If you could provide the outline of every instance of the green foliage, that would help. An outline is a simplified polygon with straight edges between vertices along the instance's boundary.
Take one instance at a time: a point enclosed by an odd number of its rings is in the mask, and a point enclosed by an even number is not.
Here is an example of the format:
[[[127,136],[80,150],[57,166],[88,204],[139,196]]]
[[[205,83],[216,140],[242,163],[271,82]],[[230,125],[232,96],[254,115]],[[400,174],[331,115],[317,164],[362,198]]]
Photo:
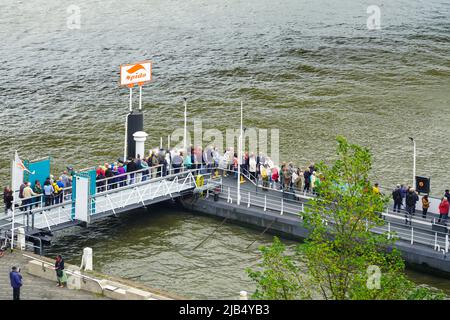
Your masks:
[[[250,276],[257,284],[258,288],[253,297],[260,299],[286,299],[309,298],[316,292],[324,299],[355,299],[359,300],[372,299],[440,299],[443,295],[439,292],[432,293],[428,288],[418,287],[404,275],[405,264],[400,254],[392,245],[395,239],[369,231],[384,224],[379,214],[388,202],[388,198],[374,191],[369,179],[372,162],[372,158],[368,149],[354,144],[349,144],[344,137],[338,137],[337,159],[331,166],[321,163],[316,168],[323,178],[317,189],[319,196],[311,200],[305,208],[304,223],[310,233],[304,244],[298,247],[300,253],[294,257],[285,256],[284,247],[277,238],[271,247],[262,248],[263,259],[260,265],[261,271],[247,270]],[[307,270],[300,270],[299,265],[305,265]]]
[[[260,248],[262,255],[262,262],[258,265],[263,271],[254,271],[247,269],[248,276],[257,283],[257,288],[252,297],[256,299],[263,299],[272,300],[281,299],[286,300],[301,299],[305,299],[310,297],[308,292],[303,289],[305,281],[304,276],[298,272],[299,268],[294,262],[294,257],[285,254],[285,245],[275,236],[274,241],[271,246]]]

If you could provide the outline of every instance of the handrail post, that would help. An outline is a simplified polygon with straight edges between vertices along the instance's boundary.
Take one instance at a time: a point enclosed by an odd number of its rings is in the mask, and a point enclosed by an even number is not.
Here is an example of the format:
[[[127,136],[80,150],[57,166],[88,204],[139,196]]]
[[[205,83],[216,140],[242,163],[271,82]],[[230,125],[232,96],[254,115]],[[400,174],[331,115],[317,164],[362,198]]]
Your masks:
[[[302,201],[301,208],[302,213],[304,213],[304,204]]]
[[[248,203],[247,207],[250,207],[250,199],[251,195],[250,194],[250,190],[248,193]]]
[[[413,240],[414,234],[414,229],[415,228],[411,227],[411,246],[414,242],[414,238]]]
[[[435,237],[434,250],[436,250],[437,246],[437,232],[435,232]]]
[[[264,200],[264,211],[267,211],[267,195],[265,195]]]
[[[448,234],[446,234],[445,239],[445,251],[447,254],[449,247],[449,245]]]
[[[283,215],[284,207],[284,202],[282,197],[281,202],[281,206],[280,215]]]
[[[388,233],[387,238],[390,239],[391,239],[391,224],[392,223],[388,222]]]

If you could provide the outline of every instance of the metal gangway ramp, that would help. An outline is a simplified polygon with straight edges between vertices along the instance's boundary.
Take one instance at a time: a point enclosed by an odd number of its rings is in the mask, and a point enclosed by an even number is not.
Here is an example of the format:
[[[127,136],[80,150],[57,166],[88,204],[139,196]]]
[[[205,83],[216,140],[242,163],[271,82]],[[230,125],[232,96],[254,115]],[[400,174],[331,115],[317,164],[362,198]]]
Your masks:
[[[44,196],[36,196],[32,204],[16,206],[14,219],[9,215],[0,219],[0,233],[10,235],[13,228],[16,233],[19,228],[24,228],[26,235],[31,237],[42,233],[55,231],[77,225],[85,225],[109,216],[114,216],[128,211],[193,193],[195,189],[204,187],[209,181],[208,175],[202,175],[202,185],[198,185],[198,170],[177,170],[171,169],[168,175],[163,175],[162,165],[151,167],[134,172],[95,181],[94,186],[95,190],[92,194],[88,188],[93,184],[87,174],[78,174],[74,176],[73,186],[63,190],[61,203],[45,206]]]

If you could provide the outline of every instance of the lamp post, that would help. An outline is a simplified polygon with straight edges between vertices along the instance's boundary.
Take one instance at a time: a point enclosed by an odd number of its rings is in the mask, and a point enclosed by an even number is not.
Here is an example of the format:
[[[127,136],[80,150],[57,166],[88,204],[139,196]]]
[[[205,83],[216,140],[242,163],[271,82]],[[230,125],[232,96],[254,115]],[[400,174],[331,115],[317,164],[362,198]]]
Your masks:
[[[238,167],[237,188],[237,205],[240,205],[241,196],[240,193],[240,181],[241,175],[242,155],[242,148],[243,128],[243,102],[241,99],[240,119],[240,132],[238,146]]]
[[[412,187],[415,188],[416,188],[416,143],[413,137],[407,137],[412,141],[413,145],[413,183]]]
[[[183,148],[184,152],[187,152],[187,99],[186,97],[182,98],[184,99],[184,135]]]

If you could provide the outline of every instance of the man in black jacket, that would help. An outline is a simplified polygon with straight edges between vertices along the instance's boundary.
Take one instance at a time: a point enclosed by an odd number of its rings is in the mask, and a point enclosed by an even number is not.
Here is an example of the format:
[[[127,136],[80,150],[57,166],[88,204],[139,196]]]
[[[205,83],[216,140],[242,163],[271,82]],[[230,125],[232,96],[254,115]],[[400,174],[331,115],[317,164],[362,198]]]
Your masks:
[[[394,201],[394,212],[398,212],[399,214],[402,204],[402,198],[401,189],[400,185],[397,185],[396,189],[392,192],[392,196]]]
[[[410,216],[410,220],[411,219],[414,213],[416,204],[419,199],[418,195],[417,194],[413,188],[410,188],[406,196],[406,207],[407,215],[405,215],[406,221],[406,225],[408,221],[408,215]],[[410,221],[410,226],[411,224],[411,220]]]
[[[134,172],[137,171],[137,166],[133,158],[129,158],[129,161],[127,165],[127,173],[129,173],[130,180],[130,184],[133,184],[134,182],[135,175]]]

